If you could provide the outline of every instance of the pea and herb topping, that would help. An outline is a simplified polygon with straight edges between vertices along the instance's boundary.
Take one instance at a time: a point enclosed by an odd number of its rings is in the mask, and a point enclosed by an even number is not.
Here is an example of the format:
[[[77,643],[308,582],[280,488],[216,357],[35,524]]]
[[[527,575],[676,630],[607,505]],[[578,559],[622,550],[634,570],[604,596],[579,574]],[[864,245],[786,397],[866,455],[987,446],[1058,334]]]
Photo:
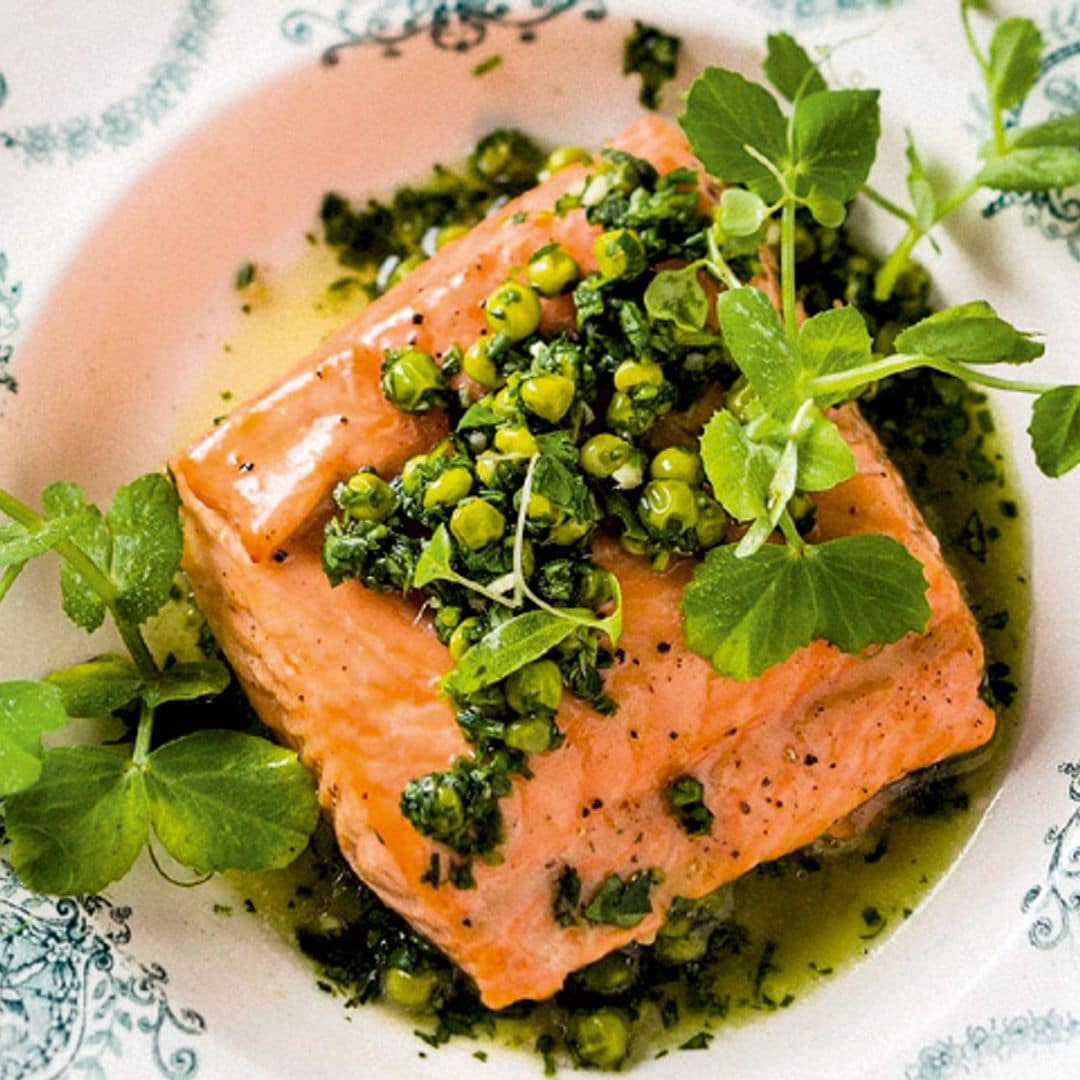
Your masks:
[[[425,411],[446,402],[446,380],[442,368],[436,363],[431,355],[414,349],[388,352],[382,367],[381,385],[387,400],[400,409],[410,412]]]
[[[406,411],[446,408],[452,434],[390,478],[363,471],[338,489],[339,515],[327,525],[324,559],[331,582],[353,576],[372,587],[420,592],[458,666],[442,685],[473,751],[449,770],[411,781],[401,807],[417,828],[463,854],[491,857],[502,831],[498,803],[513,775],[528,776],[527,756],[559,747],[557,708],[564,691],[611,712],[602,677],[620,633],[619,583],[592,563],[590,540],[602,528],[661,568],[678,555],[701,558],[682,601],[686,642],[725,675],[749,679],[816,637],[852,652],[925,628],[929,612],[921,566],[890,537],[858,535],[810,544],[816,495],[851,477],[855,459],[827,410],[865,392],[884,376],[924,367],[970,382],[1040,392],[1043,388],[984,375],[979,365],[1028,362],[1043,348],[982,303],[961,305],[911,324],[925,301],[925,285],[914,270],[895,273],[895,320],[863,315],[866,294],[853,258],[838,289],[796,283],[800,264],[825,263],[848,203],[867,181],[879,127],[875,92],[831,92],[797,44],[781,35],[771,40],[766,72],[793,104],[787,119],[769,91],[729,72],[710,68],[694,83],[682,121],[697,157],[729,186],[714,206],[706,206],[700,175],[685,167],[660,175],[651,164],[623,151],[606,150],[552,210],[561,215],[580,208],[597,231],[589,273],[557,244],[541,248],[483,301],[486,332],[472,343],[449,343],[441,362],[415,349],[387,352],[382,381],[387,398]],[[1072,388],[1051,388],[1039,398],[1033,431],[1038,459],[1054,472],[1076,463],[1057,421],[1068,422]],[[540,161],[505,134],[479,146],[472,168],[488,184],[514,184]],[[691,835],[712,825],[696,779],[683,776],[665,791],[672,811]],[[780,312],[753,282],[766,274],[758,250],[779,240]],[[543,301],[573,291],[574,324],[542,331]],[[835,169],[819,144],[824,131],[841,131],[849,152]],[[760,146],[747,147],[739,116],[757,114]],[[713,412],[702,418],[699,402],[707,391]]]
[[[459,171],[437,166],[431,180],[423,185],[400,187],[388,203],[370,199],[364,206],[354,206],[339,194],[326,194],[320,213],[325,243],[337,252],[339,261],[355,275],[341,280],[358,286],[373,297],[385,292],[440,248],[467,232],[493,205],[516,196],[535,185],[543,170],[553,170],[552,156],[546,160],[538,144],[517,130],[498,130],[482,138]],[[567,157],[562,167],[577,159]]]

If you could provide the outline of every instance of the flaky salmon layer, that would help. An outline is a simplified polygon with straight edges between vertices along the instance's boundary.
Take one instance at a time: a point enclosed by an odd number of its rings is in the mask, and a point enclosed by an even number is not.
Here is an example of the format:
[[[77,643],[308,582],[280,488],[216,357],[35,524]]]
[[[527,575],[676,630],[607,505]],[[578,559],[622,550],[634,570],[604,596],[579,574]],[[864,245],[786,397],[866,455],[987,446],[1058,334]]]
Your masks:
[[[661,575],[611,542],[598,543],[596,555],[622,582],[625,628],[619,660],[605,680],[619,711],[606,718],[568,696],[558,713],[565,745],[529,761],[535,775],[502,801],[506,830],[500,866],[474,865],[475,890],[421,883],[436,845],[418,834],[398,806],[408,779],[441,768],[468,748],[437,685],[451,659],[411,603],[348,583],[331,590],[319,565],[324,502],[333,483],[363,463],[391,471],[441,437],[444,420],[403,415],[384,402],[377,383],[383,348],[412,344],[436,352],[454,341],[467,346],[483,327],[480,301],[536,248],[557,239],[588,269],[594,232],[577,211],[561,219],[542,214],[582,173],[562,172],[437,254],[278,384],[172,463],[185,509],[185,567],[211,627],[259,713],[315,770],[343,852],[360,877],[475,979],[485,1003],[494,1008],[555,993],[569,972],[629,942],[652,940],[673,897],[699,897],[766,861],[811,842],[885,786],[916,769],[983,744],[994,732],[994,716],[978,695],[984,658],[975,623],[933,537],[871,430],[851,406],[835,416],[858,461],[858,475],[818,498],[818,539],[871,531],[895,537],[925,566],[932,616],[927,631],[852,658],[818,641],[749,683],[725,679],[683,645],[678,601],[692,567],[684,560]],[[653,912],[634,928],[556,924],[551,905],[562,867],[575,867],[588,897],[608,874],[656,868],[664,875],[651,892]],[[665,784],[686,772],[701,778],[715,820],[710,836],[688,837],[662,803]],[[615,141],[664,170],[694,162],[678,132],[650,117]],[[554,303],[544,312],[551,325],[566,316]],[[503,222],[520,209],[531,215],[519,226]]]

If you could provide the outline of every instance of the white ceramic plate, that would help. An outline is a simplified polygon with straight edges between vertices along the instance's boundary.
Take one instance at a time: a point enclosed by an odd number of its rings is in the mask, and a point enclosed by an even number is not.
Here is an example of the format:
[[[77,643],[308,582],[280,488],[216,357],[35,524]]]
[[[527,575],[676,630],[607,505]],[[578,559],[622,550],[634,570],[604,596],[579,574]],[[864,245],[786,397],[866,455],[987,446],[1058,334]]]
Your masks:
[[[768,27],[795,28],[807,44],[846,43],[830,63],[835,80],[883,87],[886,125],[877,176],[895,191],[902,177],[903,126],[915,127],[928,154],[945,166],[969,163],[981,131],[977,75],[963,48],[951,4],[925,0],[787,0],[520,0],[499,4],[482,0],[311,0],[303,11],[282,0],[174,0],[168,3],[42,1],[0,9],[0,485],[33,498],[45,482],[62,477],[81,481],[95,499],[161,460],[190,429],[192,401],[206,392],[235,308],[230,272],[247,258],[282,266],[299,252],[322,192],[385,190],[436,160],[456,157],[490,126],[510,121],[553,141],[597,142],[636,114],[636,87],[618,74],[621,42],[635,14],[685,35],[685,76],[712,60],[751,71]],[[638,1067],[635,1076],[932,1080],[978,1073],[997,1078],[1080,1076],[1080,736],[1078,481],[1046,482],[1023,449],[1016,457],[1032,523],[1035,611],[1025,724],[1005,782],[970,845],[914,917],[866,960],[786,1011],[722,1033],[708,1053],[682,1054]],[[28,895],[0,862],[0,1077],[324,1077],[359,1074],[537,1076],[535,1060],[495,1049],[482,1067],[465,1041],[421,1059],[410,1029],[376,1008],[349,1013],[315,989],[310,968],[258,918],[212,916],[214,901],[236,902],[221,885],[174,891],[141,863],[106,899],[53,901]],[[932,269],[945,300],[987,297],[1016,322],[1046,331],[1046,377],[1075,380],[1080,292],[1080,198],[1076,192],[1004,206],[977,199],[950,227]],[[34,566],[0,611],[0,678],[36,675],[104,647],[62,623],[51,567]],[[1080,5],[1047,0],[1010,6],[1039,18],[1048,42],[1043,72],[1024,119],[1080,109]],[[1006,401],[1002,409],[1012,441],[1023,443],[1024,405]],[[476,63],[499,53],[502,65],[479,79]]]

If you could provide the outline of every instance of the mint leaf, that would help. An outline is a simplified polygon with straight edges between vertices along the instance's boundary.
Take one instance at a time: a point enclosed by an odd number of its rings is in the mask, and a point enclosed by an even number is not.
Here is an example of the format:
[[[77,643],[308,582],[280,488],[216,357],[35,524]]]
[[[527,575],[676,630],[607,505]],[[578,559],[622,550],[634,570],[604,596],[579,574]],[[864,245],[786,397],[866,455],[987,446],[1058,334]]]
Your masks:
[[[108,528],[98,507],[87,503],[82,488],[73,482],[56,482],[45,488],[42,495],[42,505],[47,516],[51,518],[67,515],[78,515],[79,523],[69,537],[103,572],[107,574],[111,550],[111,541]],[[63,610],[70,620],[83,629],[92,631],[103,625],[106,609],[103,599],[65,559],[61,564],[60,575]]]
[[[1002,156],[988,159],[978,174],[978,180],[984,186],[1003,191],[1042,192],[1064,188],[1080,183],[1080,148],[1061,146],[1047,146],[1041,148],[1015,149]]]
[[[910,131],[906,132],[906,154],[909,164],[906,182],[913,209],[916,222],[920,230],[927,233],[935,223],[937,216],[937,202],[935,193],[929,180]]]
[[[649,893],[654,881],[653,871],[638,871],[624,882],[618,874],[609,874],[583,911],[585,919],[590,923],[628,928],[636,927],[652,910]]]
[[[767,55],[763,65],[763,73],[773,85],[788,101],[793,102],[799,97],[826,90],[827,85],[818,68],[800,44],[788,32],[769,34],[767,38]]]
[[[799,362],[785,334],[777,313],[763,292],[752,286],[722,292],[717,299],[718,320],[727,346],[735,362],[770,411],[778,415],[789,416],[798,406],[799,400],[793,388],[799,372]]]
[[[850,202],[864,185],[875,157],[880,128],[878,92],[873,90],[825,90],[801,98],[795,103],[793,118],[794,142],[794,167],[797,178],[797,194],[805,195],[816,188],[842,203]]]
[[[1012,325],[998,317],[992,306],[984,301],[974,301],[937,312],[897,335],[895,343],[896,352],[929,357],[938,357],[978,364],[995,363],[1026,363],[1043,355],[1045,347],[1028,333],[1016,330]]]
[[[46,681],[62,693],[64,708],[71,717],[104,717],[138,698],[144,689],[145,681],[129,658],[116,655],[106,655],[50,674]]]
[[[422,588],[437,580],[461,581],[461,577],[451,566],[453,546],[449,530],[444,526],[439,526],[425,545],[416,563],[412,583],[415,588]]]
[[[126,756],[101,747],[64,747],[45,752],[40,780],[31,788],[9,797],[5,803],[5,826],[10,842],[10,861],[20,880],[35,892],[65,895],[95,893],[126,874],[148,837],[149,816],[142,773]]]
[[[1076,148],[1080,147],[1080,110],[1063,116],[1057,117],[1036,125],[1015,129],[1009,133],[1009,145],[1013,148],[1036,148],[1054,146]]]
[[[543,656],[577,629],[576,623],[542,610],[534,610],[512,618],[493,629],[463,655],[456,669],[444,680],[444,688],[452,694],[464,696],[497,682],[527,664]]]
[[[148,706],[153,710],[165,702],[196,699],[220,694],[227,688],[231,680],[230,673],[222,662],[215,660],[208,660],[177,664],[165,671],[160,678],[147,685],[143,696]]]
[[[806,380],[857,368],[870,363],[872,359],[872,342],[863,316],[852,306],[824,310],[806,320],[799,331],[798,344],[800,367],[800,382],[805,394]],[[819,404],[826,407],[845,399],[846,394],[815,396]]]
[[[28,528],[20,524],[12,522],[0,524],[0,567],[23,562],[49,551],[58,543],[70,535],[77,522],[74,518],[64,517],[46,521],[38,528]]]
[[[779,452],[772,447],[759,444],[751,439],[747,430],[732,413],[724,408],[716,411],[705,426],[700,441],[700,450],[705,471],[716,498],[732,517],[740,521],[751,521],[766,515],[770,484],[779,462]]]
[[[168,852],[181,863],[203,873],[231,869],[258,871],[286,866],[303,850],[317,823],[319,810],[313,779],[292,752],[260,738],[232,731],[200,731],[164,744],[150,755],[146,764],[146,788],[154,831]]]
[[[1036,399],[1028,429],[1039,468],[1049,477],[1060,477],[1080,463],[1080,386],[1064,385],[1045,392]]]
[[[0,796],[10,795],[33,785],[39,778],[42,768],[41,736],[44,732],[61,728],[69,722],[60,691],[44,683],[20,680],[0,683]]]
[[[989,49],[989,71],[988,82],[992,104],[997,109],[1009,109],[1021,103],[1038,81],[1043,44],[1041,33],[1031,20],[1015,17],[1005,19],[997,25]]]
[[[684,268],[676,270],[662,270],[655,274],[644,293],[645,308],[651,318],[670,321],[680,328],[689,331],[701,330],[705,325],[709,306],[708,297],[698,278],[698,268],[692,264]]]
[[[787,159],[787,123],[776,100],[768,90],[732,71],[709,66],[696,78],[689,91],[686,108],[678,120],[690,140],[692,151],[711,175],[727,183],[743,183],[771,203],[781,194],[778,182],[767,167],[745,151],[748,144],[773,163],[781,163]]]
[[[872,644],[895,642],[908,631],[924,632],[930,615],[921,564],[900,544],[886,536],[862,535],[841,538],[798,550],[788,546],[767,544],[748,557],[738,558],[733,544],[713,549],[697,569],[682,598],[686,639],[690,648],[709,659],[721,674],[743,680],[756,677],[817,637],[853,654]]]
[[[111,577],[122,592],[116,604],[118,614],[126,622],[138,624],[153,616],[167,601],[174,576],[179,568],[182,551],[182,533],[179,515],[179,500],[174,486],[164,474],[151,472],[118,489],[108,512],[107,521],[112,538]]]

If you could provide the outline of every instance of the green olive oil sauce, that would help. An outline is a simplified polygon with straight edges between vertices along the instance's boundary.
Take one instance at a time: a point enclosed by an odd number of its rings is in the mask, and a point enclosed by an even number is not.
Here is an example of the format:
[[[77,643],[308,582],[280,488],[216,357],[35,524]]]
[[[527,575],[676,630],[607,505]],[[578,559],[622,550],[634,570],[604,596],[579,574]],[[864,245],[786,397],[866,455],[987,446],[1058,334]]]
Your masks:
[[[538,1050],[551,1068],[566,1057],[566,1033],[580,1018],[612,1007],[631,1020],[631,1058],[705,1047],[725,1026],[788,1006],[884,940],[913,913],[963,848],[997,789],[1019,721],[1017,701],[1028,609],[1024,524],[1001,442],[985,399],[946,377],[921,372],[881,386],[862,402],[938,537],[979,621],[987,651],[986,699],[996,706],[1000,727],[991,745],[964,761],[944,763],[902,782],[856,814],[847,829],[749,873],[714,896],[706,919],[665,949],[631,947],[573,977],[554,1001],[491,1013],[480,1006],[470,982],[357,881],[337,852],[329,826],[322,827],[305,855],[286,871],[232,877],[245,906],[300,943],[316,960],[316,985],[350,1005],[386,996],[409,1006],[416,1033],[434,1046],[455,1035],[498,1035],[501,1041]],[[427,185],[405,188],[388,204],[356,214],[339,200],[323,206],[324,241],[311,236],[307,251],[289,268],[240,268],[236,282],[237,316],[216,369],[182,434],[194,433],[278,374],[458,229],[475,221],[486,207],[532,184],[540,163],[526,150],[499,164],[502,181],[484,182],[441,169]],[[926,280],[915,280],[891,311],[875,310],[868,297],[874,265],[835,230],[814,229],[800,235],[800,273],[808,309],[817,310],[838,295],[862,304],[879,338],[918,318],[924,307]]]

